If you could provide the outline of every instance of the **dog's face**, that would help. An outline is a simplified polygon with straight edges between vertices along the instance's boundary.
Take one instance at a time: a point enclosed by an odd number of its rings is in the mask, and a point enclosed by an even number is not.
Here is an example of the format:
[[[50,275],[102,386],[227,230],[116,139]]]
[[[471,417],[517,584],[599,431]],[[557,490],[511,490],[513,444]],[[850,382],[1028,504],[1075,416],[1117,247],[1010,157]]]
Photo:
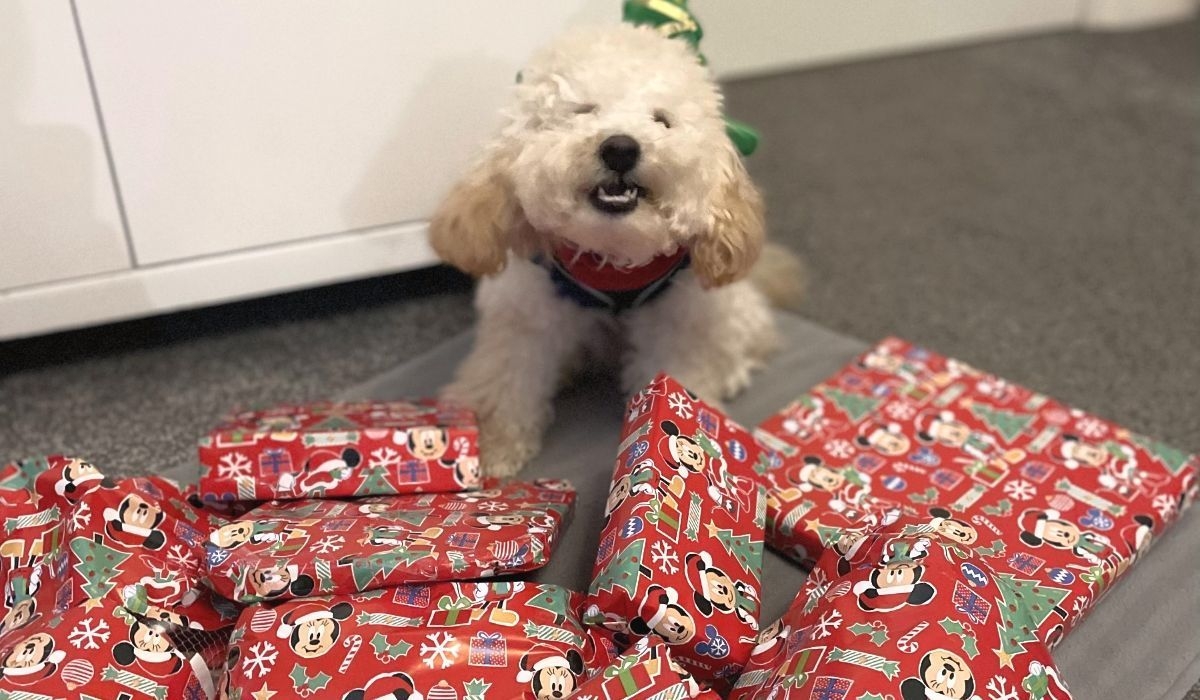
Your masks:
[[[719,91],[685,42],[663,38],[649,29],[620,26],[569,34],[540,53],[523,72],[505,128],[480,165],[455,188],[431,223],[433,245],[446,260],[475,275],[502,270],[509,248],[523,254],[563,246],[595,254],[618,266],[638,266],[683,247],[690,251],[695,271],[706,285],[724,284],[745,275],[763,244],[761,201],[724,129]]]

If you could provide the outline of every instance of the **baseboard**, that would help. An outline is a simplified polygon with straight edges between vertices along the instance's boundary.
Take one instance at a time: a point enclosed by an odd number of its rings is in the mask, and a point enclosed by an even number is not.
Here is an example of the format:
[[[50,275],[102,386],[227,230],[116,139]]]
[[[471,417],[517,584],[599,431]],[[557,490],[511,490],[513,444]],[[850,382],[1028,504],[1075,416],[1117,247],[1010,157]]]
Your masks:
[[[150,315],[418,268],[435,264],[438,260],[426,241],[427,222],[412,222],[322,237],[306,241],[149,266],[0,292],[0,341]]]

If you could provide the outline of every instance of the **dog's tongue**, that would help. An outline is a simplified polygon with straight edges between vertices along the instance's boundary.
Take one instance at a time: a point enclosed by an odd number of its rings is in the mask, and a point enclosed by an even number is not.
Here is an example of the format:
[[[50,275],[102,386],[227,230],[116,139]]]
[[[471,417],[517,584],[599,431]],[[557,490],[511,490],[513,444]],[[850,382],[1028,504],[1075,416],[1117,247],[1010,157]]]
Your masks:
[[[580,251],[572,245],[560,244],[555,247],[554,253],[556,262],[579,283],[600,291],[616,292],[643,288],[662,278],[672,271],[688,253],[683,247],[671,255],[658,255],[643,266],[624,268],[617,268],[594,253]]]

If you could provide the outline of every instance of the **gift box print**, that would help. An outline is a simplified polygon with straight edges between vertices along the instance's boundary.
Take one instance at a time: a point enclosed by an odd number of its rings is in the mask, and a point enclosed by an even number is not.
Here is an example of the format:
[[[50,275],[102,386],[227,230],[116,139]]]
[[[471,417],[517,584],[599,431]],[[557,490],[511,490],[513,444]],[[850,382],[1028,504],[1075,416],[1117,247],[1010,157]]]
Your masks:
[[[200,441],[199,456],[203,469],[199,488],[205,501],[253,501],[458,491],[475,488],[480,484],[477,432],[473,412],[455,404],[429,398],[411,401],[340,403],[326,402],[245,412],[233,416]]]
[[[1049,648],[1037,635],[1038,621],[1052,611],[1062,592],[1038,582],[1002,573],[993,568],[999,559],[975,558],[964,560],[938,546],[922,522],[903,520],[856,535],[843,552],[827,548],[784,617],[763,629],[748,664],[729,697],[733,700],[756,698],[900,698],[910,700],[937,698],[1025,697],[1064,700],[1070,697],[1050,659]]]
[[[770,484],[767,541],[786,555],[809,565],[828,547],[845,547],[846,535],[903,518],[919,518],[935,543],[961,559],[973,556],[1003,557],[1003,570],[1034,577],[1066,591],[1060,605],[1073,615],[1046,621],[1040,634],[1053,643],[1071,628],[1190,503],[1196,488],[1196,459],[1177,450],[1002,379],[896,339],[887,339],[760,426],[759,437],[776,451],[766,475]]]
[[[605,512],[605,522],[590,589],[587,620],[608,631],[621,646],[652,633],[665,640],[677,660],[703,681],[735,673],[749,652],[757,621],[765,505],[765,492],[755,468],[761,454],[748,431],[699,400],[671,378],[662,375],[631,400]]]
[[[256,605],[245,609],[235,631],[222,685],[227,697],[248,700],[252,693],[345,698],[413,697],[485,700],[489,698],[550,698],[571,696],[588,676],[588,669],[600,669],[612,661],[612,653],[580,624],[581,595],[556,586],[519,582],[486,584],[442,583],[350,595],[293,600],[271,607]]]
[[[349,501],[329,500],[270,502],[213,531],[208,538],[206,563],[209,584],[222,595],[245,602],[363,591],[406,583],[475,578],[534,570],[546,564],[572,509],[575,495],[569,483],[555,480],[512,482],[500,487],[490,481],[482,491],[374,497]]]

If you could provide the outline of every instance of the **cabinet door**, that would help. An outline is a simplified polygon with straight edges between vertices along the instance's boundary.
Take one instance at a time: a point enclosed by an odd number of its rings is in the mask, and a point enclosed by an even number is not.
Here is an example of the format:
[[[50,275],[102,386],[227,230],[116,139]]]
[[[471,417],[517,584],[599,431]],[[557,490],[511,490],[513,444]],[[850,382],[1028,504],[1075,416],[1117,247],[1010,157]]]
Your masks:
[[[86,72],[70,8],[67,0],[4,0],[0,2],[0,290],[127,268],[130,261]]]
[[[139,262],[154,263],[427,218],[439,197],[497,124],[497,114],[522,63],[536,47],[574,22],[618,21],[621,7],[615,0],[460,0],[452,3],[316,0],[165,2],[158,0],[106,0],[79,4]]]

